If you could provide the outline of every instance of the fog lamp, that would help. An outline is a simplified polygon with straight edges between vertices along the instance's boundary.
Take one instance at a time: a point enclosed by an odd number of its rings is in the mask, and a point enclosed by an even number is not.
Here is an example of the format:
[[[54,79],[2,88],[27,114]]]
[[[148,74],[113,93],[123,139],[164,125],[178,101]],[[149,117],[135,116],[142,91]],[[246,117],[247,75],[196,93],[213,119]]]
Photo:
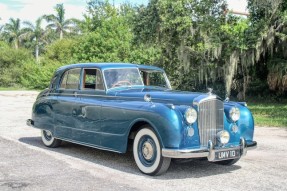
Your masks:
[[[233,124],[231,128],[232,132],[237,133],[238,131],[238,127],[235,123],[234,126]]]
[[[189,127],[187,131],[188,136],[192,137],[194,134],[194,129],[191,127]]]
[[[230,139],[230,134],[226,131],[224,130],[217,133],[217,140],[222,144],[227,144],[228,143]]]

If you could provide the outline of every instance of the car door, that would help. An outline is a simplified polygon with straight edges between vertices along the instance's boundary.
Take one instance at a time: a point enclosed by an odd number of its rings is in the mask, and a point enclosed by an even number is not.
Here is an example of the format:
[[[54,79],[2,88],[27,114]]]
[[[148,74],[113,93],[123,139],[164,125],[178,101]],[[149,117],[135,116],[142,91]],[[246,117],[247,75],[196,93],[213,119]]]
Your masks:
[[[105,90],[102,75],[99,69],[95,68],[83,68],[82,73],[81,88],[79,96],[80,100],[80,106],[76,112],[76,121],[77,127],[75,132],[74,130],[74,139],[80,142],[87,144],[91,144],[97,146],[101,146],[101,132],[100,134],[101,126],[101,112],[102,102],[105,97]]]
[[[78,127],[77,119],[75,117],[80,106],[80,98],[78,97],[80,84],[81,68],[73,68],[65,71],[61,77],[60,83],[56,91],[57,96],[57,100],[54,106],[54,112],[55,132],[55,136],[64,139],[74,139],[73,131]]]

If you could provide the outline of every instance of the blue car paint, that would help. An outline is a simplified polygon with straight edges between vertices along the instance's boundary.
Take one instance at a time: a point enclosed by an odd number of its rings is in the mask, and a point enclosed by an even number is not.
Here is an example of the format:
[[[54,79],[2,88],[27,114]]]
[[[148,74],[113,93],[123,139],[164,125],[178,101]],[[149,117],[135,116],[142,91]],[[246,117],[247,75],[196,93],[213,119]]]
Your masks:
[[[66,70],[74,68],[97,68],[101,70],[112,68],[140,68],[164,71],[156,67],[140,65],[111,63],[86,64],[77,64],[61,67],[55,72],[50,89],[44,91],[40,93],[33,107],[32,119],[36,128],[38,128],[51,131],[54,136],[58,138],[91,146],[123,153],[127,150],[128,139],[130,132],[134,125],[140,122],[145,122],[149,124],[156,133],[163,148],[169,148],[188,149],[200,147],[200,140],[197,121],[191,125],[186,123],[184,117],[184,111],[189,107],[198,108],[194,103],[195,102],[209,96],[207,94],[201,93],[177,91],[168,89],[144,86],[133,88],[126,87],[116,88],[104,91],[68,90],[60,91],[58,87],[61,77]],[[254,126],[254,121],[251,113],[243,104],[234,102],[224,102],[224,128],[231,134],[229,145],[238,145],[240,141],[240,137],[244,137],[247,142],[253,140]],[[239,107],[241,114],[240,119],[234,124],[229,117],[229,111],[231,107]],[[187,136],[187,129],[193,127],[195,134],[191,137]],[[143,98],[148,93],[151,97],[153,102],[146,102]],[[231,131],[232,126],[236,124],[239,130],[236,134]],[[174,109],[169,106],[174,104]]]

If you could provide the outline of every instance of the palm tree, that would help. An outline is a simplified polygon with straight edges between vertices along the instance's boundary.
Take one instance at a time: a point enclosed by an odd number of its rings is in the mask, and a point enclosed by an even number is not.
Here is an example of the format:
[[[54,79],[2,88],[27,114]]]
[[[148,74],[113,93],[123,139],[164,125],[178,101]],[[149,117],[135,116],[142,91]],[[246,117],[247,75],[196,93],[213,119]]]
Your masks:
[[[43,29],[41,27],[43,19],[43,17],[41,17],[37,19],[35,25],[28,21],[24,21],[23,23],[26,27],[23,29],[25,32],[25,36],[29,38],[35,42],[35,53],[36,61],[40,60],[39,59],[39,46],[46,41],[45,40],[45,39],[47,32]]]
[[[51,14],[53,15],[46,15],[44,16],[48,23],[50,23],[51,24],[47,25],[47,28],[55,30],[59,35],[60,39],[62,39],[65,33],[72,32],[73,30],[77,30],[76,23],[77,20],[75,19],[69,19],[65,20],[65,10],[63,4],[57,4],[55,8],[56,14],[57,15]]]
[[[18,49],[20,45],[20,42],[22,38],[24,33],[23,29],[21,29],[21,23],[19,18],[15,19],[11,18],[9,19],[9,23],[6,23],[3,28],[3,37],[11,43],[15,43],[14,44],[15,49]]]

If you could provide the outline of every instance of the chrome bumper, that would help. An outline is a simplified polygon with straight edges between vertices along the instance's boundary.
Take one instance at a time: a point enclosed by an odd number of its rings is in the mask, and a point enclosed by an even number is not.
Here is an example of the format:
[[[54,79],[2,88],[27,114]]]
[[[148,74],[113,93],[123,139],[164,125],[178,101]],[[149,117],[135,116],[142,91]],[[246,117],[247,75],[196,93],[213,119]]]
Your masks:
[[[241,145],[227,148],[218,147],[214,147],[212,141],[209,141],[209,146],[208,148],[190,149],[166,149],[162,149],[162,156],[172,158],[202,158],[207,157],[209,161],[215,161],[215,152],[222,151],[236,150],[240,150],[240,156],[238,157],[245,156],[248,150],[255,149],[257,148],[257,143],[258,142],[254,141],[251,143],[246,143],[245,139],[241,138],[240,144]]]
[[[27,119],[26,121],[26,125],[29,126],[34,126],[34,121],[31,119]]]

